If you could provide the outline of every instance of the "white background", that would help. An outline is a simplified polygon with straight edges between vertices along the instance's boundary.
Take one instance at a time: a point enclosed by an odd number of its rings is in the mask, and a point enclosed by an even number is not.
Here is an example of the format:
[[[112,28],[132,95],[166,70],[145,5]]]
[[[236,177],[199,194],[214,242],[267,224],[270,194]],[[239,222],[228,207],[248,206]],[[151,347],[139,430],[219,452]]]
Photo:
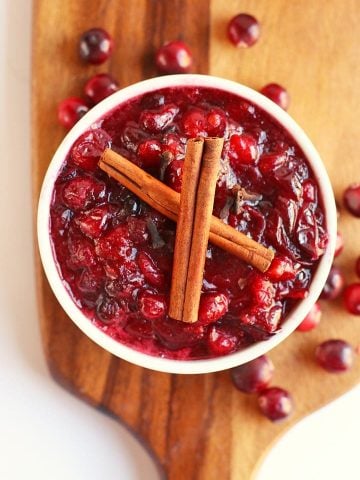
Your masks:
[[[103,478],[109,480],[158,480],[159,476],[152,461],[127,431],[114,421],[73,397],[56,384],[48,374],[41,347],[35,298],[32,233],[30,154],[30,67],[31,45],[31,2],[26,0],[0,0],[0,157],[1,161],[0,180],[0,367],[0,479],[7,480],[33,479],[40,480],[93,480]],[[307,480],[359,479],[360,386],[347,395],[300,423],[277,444],[265,461],[258,475],[258,480],[278,479]]]

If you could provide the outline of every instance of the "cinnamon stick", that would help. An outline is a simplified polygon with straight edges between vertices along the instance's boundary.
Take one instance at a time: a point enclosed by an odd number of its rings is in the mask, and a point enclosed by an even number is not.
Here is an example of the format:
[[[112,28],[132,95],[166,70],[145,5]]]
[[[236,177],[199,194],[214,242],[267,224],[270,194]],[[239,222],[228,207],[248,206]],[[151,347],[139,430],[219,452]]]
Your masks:
[[[105,149],[99,162],[99,167],[109,175],[117,180],[141,199],[168,218],[177,222],[180,202],[180,194],[176,192],[125,158],[110,149]],[[236,256],[263,272],[268,269],[274,256],[274,252],[267,248],[226,224],[222,222],[219,218],[212,216],[210,233],[209,238],[210,242]]]
[[[182,192],[180,196],[180,203],[177,224],[173,263],[173,267],[171,288],[169,310],[169,316],[177,320],[183,320],[183,311],[188,268],[193,237],[194,220],[198,185],[203,151],[204,140],[201,138],[197,139],[190,139],[187,143],[182,180]]]
[[[224,142],[224,138],[206,138],[204,144],[204,151],[201,164],[201,169],[196,198],[196,207],[192,237],[190,257],[187,275],[185,295],[182,320],[191,323],[198,321],[198,315],[207,248],[209,236],[213,206],[214,202],[216,185],[220,162],[220,158]]]

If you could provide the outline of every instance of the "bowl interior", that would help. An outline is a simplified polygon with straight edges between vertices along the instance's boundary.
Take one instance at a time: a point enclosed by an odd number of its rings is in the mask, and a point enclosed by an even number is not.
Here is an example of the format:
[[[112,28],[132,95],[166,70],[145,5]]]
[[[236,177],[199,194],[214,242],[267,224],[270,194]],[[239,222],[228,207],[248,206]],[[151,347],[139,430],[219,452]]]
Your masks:
[[[45,176],[39,200],[37,229],[40,253],[44,269],[52,289],[61,305],[67,314],[83,332],[95,342],[113,354],[137,365],[163,372],[192,374],[213,372],[230,368],[247,362],[265,353],[283,341],[299,324],[308,312],[319,296],[330,270],[335,248],[336,232],[336,208],[332,188],[325,168],[317,151],[305,133],[290,116],[274,103],[256,91],[232,81],[205,75],[172,75],[144,81],[123,89],[107,98],[87,113],[68,133],[56,151]],[[49,216],[54,184],[60,169],[72,145],[77,138],[107,113],[129,99],[162,88],[184,85],[216,88],[237,95],[250,101],[272,116],[290,133],[302,150],[313,171],[322,196],[329,236],[329,242],[325,254],[321,257],[309,289],[308,297],[300,301],[285,319],[279,332],[269,339],[249,346],[240,351],[226,356],[200,360],[177,360],[155,357],[135,350],[116,341],[95,326],[81,311],[72,300],[61,279],[55,262],[50,235]]]

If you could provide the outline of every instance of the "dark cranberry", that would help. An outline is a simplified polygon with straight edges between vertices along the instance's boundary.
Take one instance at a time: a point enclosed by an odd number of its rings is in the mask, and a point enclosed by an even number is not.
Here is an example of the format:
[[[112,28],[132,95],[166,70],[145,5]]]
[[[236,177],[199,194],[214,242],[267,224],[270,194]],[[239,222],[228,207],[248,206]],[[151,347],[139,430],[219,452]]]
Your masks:
[[[66,206],[75,211],[83,210],[92,205],[97,201],[105,197],[106,188],[104,184],[90,177],[76,177],[65,183],[62,190],[62,197]]]
[[[148,139],[139,143],[137,150],[137,155],[140,160],[145,167],[155,167],[159,165],[161,158],[162,145],[158,140],[152,139]]]
[[[324,342],[317,346],[315,353],[316,359],[320,366],[321,366],[326,370],[333,373],[340,373],[350,369],[353,363],[354,355],[353,349],[350,344],[343,340],[333,339]]]
[[[354,283],[347,286],[344,291],[344,302],[345,306],[349,313],[356,315],[360,315],[360,283]]]
[[[79,137],[72,148],[71,153],[71,157],[74,164],[85,170],[94,171],[96,168],[101,155],[105,149],[111,146],[111,138],[107,132],[99,128],[97,129],[90,130]]]
[[[351,185],[345,190],[344,195],[344,203],[346,207],[349,211],[351,213],[356,217],[360,217],[360,184],[354,184],[352,185]]]
[[[290,99],[289,95],[286,89],[280,85],[275,83],[270,83],[263,87],[260,91],[261,93],[270,99],[275,103],[285,110],[289,108]]]
[[[182,128],[185,135],[190,138],[194,138],[200,136],[207,136],[207,123],[206,112],[201,109],[196,107],[192,107],[185,112],[182,117]]]
[[[127,223],[129,232],[129,236],[134,244],[141,245],[146,243],[149,237],[146,220],[131,216],[127,218]]]
[[[166,299],[164,295],[156,294],[146,291],[140,295],[138,301],[139,306],[139,310],[145,318],[150,320],[157,319],[164,317],[166,313],[167,308]]]
[[[117,82],[113,77],[105,73],[101,73],[103,74],[98,74],[90,78],[85,85],[84,90],[86,96],[88,97],[92,104],[97,104],[102,100],[115,92],[120,88]]]
[[[360,277],[360,256],[359,256],[356,262],[355,267],[355,271],[358,277]]]
[[[121,323],[126,319],[126,314],[122,306],[120,306],[119,302],[113,298],[111,298],[104,296],[100,301],[97,306],[97,316],[102,322],[107,324],[116,323]]]
[[[274,370],[273,364],[267,356],[263,355],[243,365],[236,367],[231,370],[231,377],[236,388],[245,393],[257,393],[266,388],[272,379]]]
[[[155,58],[156,65],[159,72],[165,74],[188,73],[190,70],[193,62],[191,50],[187,44],[181,41],[172,41],[163,45],[157,50]]]
[[[239,337],[233,331],[226,329],[226,327],[219,325],[212,325],[208,331],[207,343],[209,350],[213,355],[220,356],[228,354],[236,350],[236,348],[239,343]]]
[[[103,272],[102,268],[95,266],[86,268],[79,273],[77,277],[76,284],[78,288],[86,297],[90,298],[95,299],[100,292],[101,287],[102,283]]]
[[[266,272],[266,275],[274,282],[292,280],[296,277],[296,270],[293,263],[289,258],[285,256],[277,255],[273,260],[269,268]]]
[[[297,328],[298,331],[305,332],[312,330],[320,323],[322,313],[320,305],[317,301],[308,314]]]
[[[199,322],[205,325],[213,323],[223,317],[228,310],[229,300],[227,296],[222,293],[211,292],[207,293],[203,293],[201,297],[199,311]]]
[[[204,326],[200,325],[196,322],[195,324],[189,324],[164,317],[163,318],[157,319],[153,321],[153,327],[155,333],[162,345],[172,350],[176,350],[182,348],[192,346],[201,341],[204,336]]]
[[[343,251],[344,245],[343,235],[338,231],[337,233],[336,242],[336,246],[334,256],[337,257]]]
[[[286,418],[292,413],[293,409],[293,401],[291,396],[289,392],[279,387],[271,387],[264,390],[259,394],[258,401],[259,406],[262,413],[270,420],[275,422]]]
[[[160,287],[164,286],[165,278],[164,274],[161,271],[157,266],[154,261],[149,254],[145,253],[146,252],[140,251],[138,255],[137,259],[139,267],[147,282],[156,287]]]
[[[328,277],[320,297],[321,299],[332,300],[338,297],[342,291],[344,287],[345,283],[345,279],[343,274],[339,267],[333,266],[331,269]]]
[[[152,338],[153,334],[152,322],[148,319],[144,318],[140,315],[132,314],[134,315],[130,315],[126,325],[124,329],[129,334],[139,338],[145,338],[147,339]]]
[[[96,264],[96,256],[93,244],[87,239],[80,234],[78,234],[71,232],[68,237],[68,243],[69,257],[67,263],[71,269],[76,270],[82,268],[90,267]]]
[[[69,129],[73,127],[81,117],[82,117],[88,112],[89,108],[87,104],[81,99],[76,97],[71,97],[64,100],[59,104],[58,109],[58,119],[60,124]]]
[[[247,134],[233,134],[230,139],[230,146],[229,153],[231,164],[234,168],[239,164],[253,164],[258,156],[258,152],[257,143],[255,138]]]
[[[75,218],[75,222],[79,227],[83,234],[93,239],[99,237],[106,227],[110,212],[107,204],[102,206],[93,208],[89,210],[82,212]]]
[[[184,162],[181,160],[173,160],[167,167],[165,173],[164,179],[166,184],[176,191],[180,193],[182,184],[182,175]]]
[[[129,238],[129,232],[127,224],[121,224],[115,228],[96,240],[95,244],[96,252],[99,257],[103,259],[112,260],[123,260],[132,256],[132,243]]]
[[[79,51],[82,59],[92,64],[100,64],[104,62],[108,59],[112,52],[113,48],[113,40],[111,36],[104,29],[98,28],[93,28],[83,33],[80,39]]]
[[[230,40],[235,46],[240,47],[250,47],[255,44],[258,40],[260,35],[260,28],[259,23],[256,18],[248,14],[242,13],[232,18],[228,25],[228,35]]]

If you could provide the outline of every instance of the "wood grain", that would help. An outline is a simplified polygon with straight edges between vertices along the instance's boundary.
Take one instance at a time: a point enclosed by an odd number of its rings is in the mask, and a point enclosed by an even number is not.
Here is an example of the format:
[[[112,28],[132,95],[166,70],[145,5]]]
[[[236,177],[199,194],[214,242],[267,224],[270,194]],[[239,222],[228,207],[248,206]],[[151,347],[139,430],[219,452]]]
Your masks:
[[[34,4],[33,103],[32,107],[34,204],[35,208],[43,176],[53,153],[64,134],[56,119],[56,107],[59,100],[71,95],[79,95],[86,79],[95,72],[110,71],[124,86],[155,74],[152,61],[153,50],[164,41],[180,37],[190,43],[194,52],[196,72],[209,73],[233,79],[256,88],[273,80],[286,85],[293,97],[290,112],[310,135],[324,159],[339,199],[344,187],[359,176],[358,120],[360,115],[360,64],[358,60],[358,41],[360,30],[360,8],[357,0],[302,0],[294,3],[284,0],[205,1],[157,0],[98,0],[94,2],[82,0],[36,0]],[[113,357],[85,337],[65,315],[52,294],[45,278],[36,252],[39,313],[44,347],[51,372],[65,387],[99,408],[113,415],[130,428],[149,447],[169,480],[227,480],[250,479],[266,450],[282,432],[301,418],[350,389],[360,378],[359,360],[350,373],[336,376],[324,373],[314,363],[313,354],[316,343],[332,337],[343,338],[358,346],[360,342],[360,320],[344,313],[340,301],[325,306],[322,323],[316,331],[308,334],[296,333],[270,353],[276,368],[274,383],[289,389],[296,400],[296,412],[288,422],[275,426],[259,415],[253,397],[243,396],[232,387],[228,373],[196,376],[177,376],[147,371]],[[104,26],[116,39],[117,47],[110,63],[100,67],[84,66],[78,59],[76,46],[79,35],[92,26]],[[260,19],[262,26],[262,38],[252,49],[237,50],[227,41],[225,32],[228,19],[241,11],[250,12]],[[340,225],[348,245],[337,263],[345,268],[348,281],[354,280],[353,261],[358,252],[360,222],[343,213]]]

